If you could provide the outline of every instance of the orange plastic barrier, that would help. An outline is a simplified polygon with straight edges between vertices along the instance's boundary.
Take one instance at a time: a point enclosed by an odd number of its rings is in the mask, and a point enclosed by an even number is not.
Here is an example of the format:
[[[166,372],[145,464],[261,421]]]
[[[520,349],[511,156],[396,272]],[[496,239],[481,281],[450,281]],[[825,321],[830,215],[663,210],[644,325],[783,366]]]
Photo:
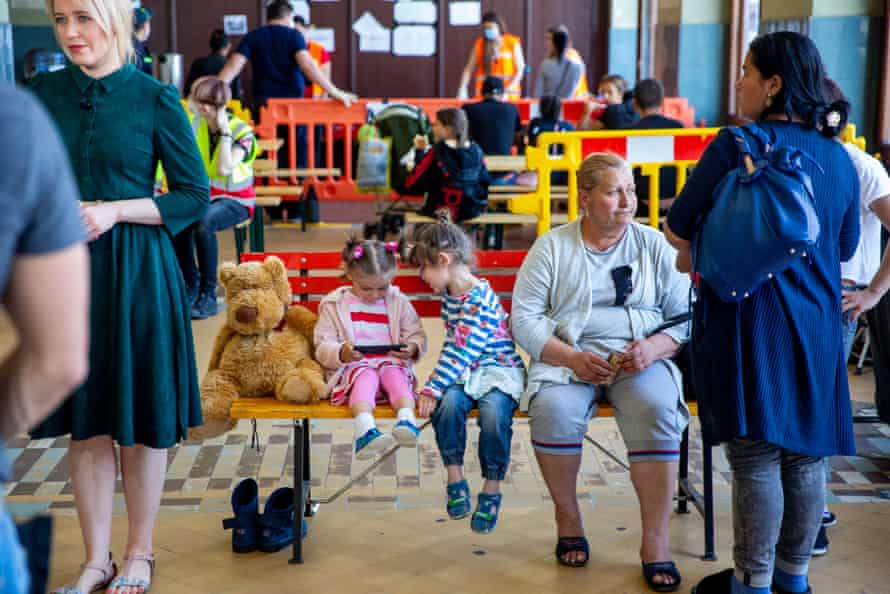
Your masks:
[[[287,129],[287,168],[297,168],[297,127],[305,127],[307,157],[305,166],[310,168],[339,165],[343,174],[338,177],[310,177],[301,181],[294,177],[267,180],[270,185],[303,185],[305,197],[313,190],[317,199],[356,200],[366,201],[380,199],[380,195],[362,194],[357,191],[353,174],[353,144],[358,128],[367,121],[367,104],[382,101],[378,99],[362,99],[348,108],[332,100],[292,99],[272,99],[259,112],[259,123],[253,127],[260,139],[273,139],[277,137],[279,126]],[[440,108],[458,107],[470,101],[453,98],[389,98],[390,103],[405,103],[421,107],[431,119]],[[665,103],[665,114],[680,120],[689,127],[693,124],[694,114],[685,98],[666,98]],[[568,100],[563,102],[564,119],[575,122],[580,119],[584,106],[584,100]],[[523,122],[527,124],[537,103],[536,99],[524,99],[515,102]],[[319,133],[324,137],[324,155],[316,155],[316,138]],[[342,147],[335,160],[335,141],[342,141]],[[277,158],[276,152],[269,152],[270,158]]]

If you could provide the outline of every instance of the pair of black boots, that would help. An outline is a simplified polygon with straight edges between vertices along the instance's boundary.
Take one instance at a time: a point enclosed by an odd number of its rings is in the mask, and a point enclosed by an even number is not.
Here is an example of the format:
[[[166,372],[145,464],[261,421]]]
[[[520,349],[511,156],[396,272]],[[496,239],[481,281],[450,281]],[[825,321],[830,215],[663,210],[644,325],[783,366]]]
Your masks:
[[[259,512],[259,490],[256,481],[249,477],[239,483],[232,494],[231,501],[234,517],[223,521],[223,529],[233,529],[232,540],[232,550],[236,553],[247,553],[256,551],[269,552],[276,552],[294,542],[294,490],[290,487],[283,487],[274,491],[266,501],[265,508],[261,516]],[[304,537],[309,529],[304,519],[302,529]]]

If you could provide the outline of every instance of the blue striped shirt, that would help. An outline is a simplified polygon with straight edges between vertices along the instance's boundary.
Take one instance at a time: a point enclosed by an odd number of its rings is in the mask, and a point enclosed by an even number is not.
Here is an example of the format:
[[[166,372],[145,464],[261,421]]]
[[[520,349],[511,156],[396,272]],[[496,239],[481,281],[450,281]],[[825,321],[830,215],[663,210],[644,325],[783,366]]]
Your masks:
[[[441,316],[446,326],[446,338],[437,364],[421,393],[439,398],[446,389],[457,383],[465,383],[471,372],[482,367],[496,367],[523,368],[523,363],[516,350],[507,320],[508,316],[488,282],[483,279],[466,294],[457,296],[445,295],[442,302]]]

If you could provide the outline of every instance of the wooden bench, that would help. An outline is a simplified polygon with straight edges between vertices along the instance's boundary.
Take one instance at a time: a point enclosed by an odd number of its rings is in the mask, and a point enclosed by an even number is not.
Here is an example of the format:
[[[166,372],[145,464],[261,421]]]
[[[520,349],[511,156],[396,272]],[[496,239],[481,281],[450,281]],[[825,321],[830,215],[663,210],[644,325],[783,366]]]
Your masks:
[[[373,464],[334,493],[324,498],[313,497],[311,493],[310,419],[344,419],[352,417],[348,407],[334,406],[326,401],[311,405],[300,405],[282,402],[269,398],[244,398],[235,401],[231,410],[231,419],[288,419],[293,422],[294,438],[294,483],[295,495],[294,540],[291,563],[303,563],[303,543],[301,526],[303,518],[313,516],[320,505],[333,502],[356,483],[372,472],[397,450],[398,445],[386,452]],[[281,258],[289,272],[289,280],[295,302],[316,312],[321,299],[332,290],[348,283],[341,278],[341,255],[337,252],[315,253],[273,253],[244,253],[240,261],[262,261],[271,254]],[[689,479],[689,441],[687,428],[683,435],[678,476],[677,513],[688,513],[690,502],[704,517],[705,559],[715,560],[714,522],[711,449],[703,446],[703,493],[699,493]],[[508,312],[512,309],[512,292],[518,270],[526,254],[522,251],[478,251],[476,255],[477,271],[500,297],[503,305]],[[415,269],[402,266],[393,281],[411,300],[420,317],[440,318],[440,300],[420,278]],[[586,435],[587,440],[622,466],[628,468],[625,463]],[[374,414],[379,418],[394,418],[395,414],[390,407],[380,407]],[[611,417],[614,409],[607,403],[600,403],[598,417]],[[691,414],[697,415],[696,402],[689,402]],[[258,443],[255,423],[253,444]]]

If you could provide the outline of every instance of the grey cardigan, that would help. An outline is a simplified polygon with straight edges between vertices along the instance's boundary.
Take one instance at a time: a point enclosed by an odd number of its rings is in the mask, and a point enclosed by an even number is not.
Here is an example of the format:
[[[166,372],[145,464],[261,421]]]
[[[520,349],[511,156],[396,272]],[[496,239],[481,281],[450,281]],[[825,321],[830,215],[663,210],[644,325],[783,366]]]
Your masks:
[[[518,274],[513,294],[511,325],[515,342],[530,355],[531,361],[526,390],[520,404],[526,411],[530,397],[539,391],[542,382],[563,384],[575,379],[570,369],[550,365],[541,361],[542,349],[553,335],[575,348],[593,310],[590,271],[581,234],[581,218],[541,236],[531,248]],[[660,231],[632,222],[627,228],[628,238],[640,246],[634,289],[623,308],[629,318],[635,340],[643,339],[666,320],[687,312],[690,283],[688,276],[677,271],[675,267],[676,252],[668,243]],[[688,341],[689,325],[683,324],[664,331],[679,343]],[[672,362],[667,361],[678,385],[682,386],[679,371]],[[609,306],[612,311],[618,306]]]

